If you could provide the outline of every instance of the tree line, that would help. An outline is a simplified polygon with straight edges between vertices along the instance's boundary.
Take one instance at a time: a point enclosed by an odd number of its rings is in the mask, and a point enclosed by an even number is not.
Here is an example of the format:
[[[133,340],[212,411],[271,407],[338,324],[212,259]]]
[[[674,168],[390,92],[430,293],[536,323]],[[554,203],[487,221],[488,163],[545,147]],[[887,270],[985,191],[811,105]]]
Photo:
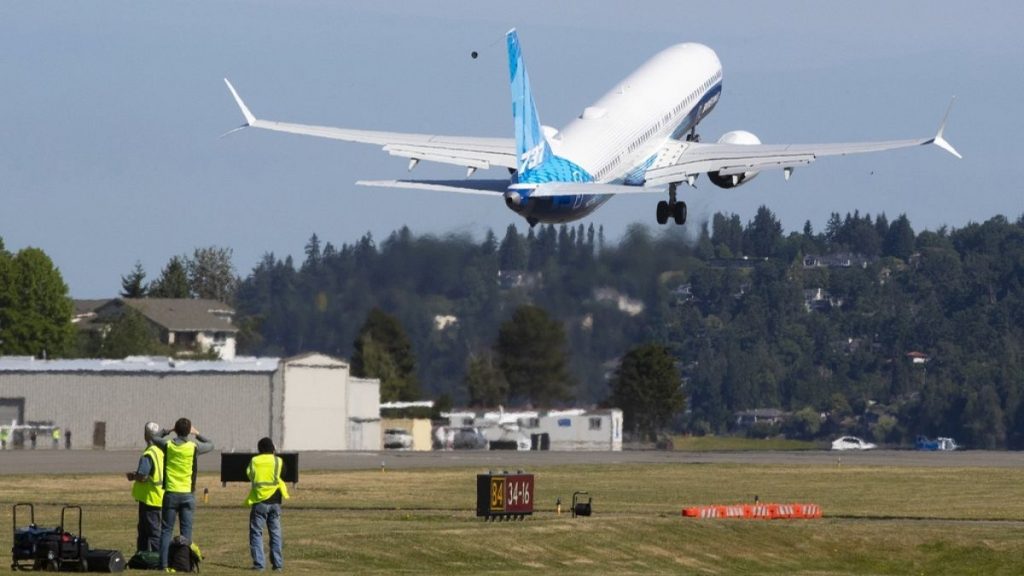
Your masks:
[[[501,238],[490,232],[483,237],[416,235],[404,227],[378,243],[370,234],[337,247],[313,234],[300,261],[267,253],[244,278],[230,277],[217,297],[236,306],[241,353],[284,356],[314,350],[351,359],[355,373],[382,376],[385,399],[433,398],[464,405],[552,406],[614,404],[625,407],[628,429],[653,430],[668,426],[693,433],[725,433],[734,429],[737,411],[777,407],[792,414],[784,423],[747,432],[813,438],[851,432],[889,443],[910,443],[916,434],[950,435],[971,446],[1024,448],[1024,216],[1013,222],[1001,216],[960,228],[915,232],[905,214],[890,222],[885,215],[832,214],[820,233],[808,221],[799,232],[784,234],[782,223],[764,206],[747,224],[734,214],[716,214],[690,238],[678,227],[654,233],[643,225],[631,225],[618,242],[605,242],[603,231],[591,225],[539,226],[522,231],[510,224]],[[151,297],[190,278],[188,262],[172,260],[155,283],[145,285],[141,265],[121,279],[124,295],[144,286]],[[0,298],[11,298],[13,254],[0,257]],[[9,307],[0,307],[0,336],[12,331]],[[38,346],[15,334],[19,349],[38,355]],[[189,281],[188,297],[205,294]],[[16,349],[0,337],[0,351]],[[69,352],[51,344],[50,356]],[[231,271],[229,250],[220,260]]]
[[[428,397],[446,396],[461,404],[549,405],[623,403],[632,377],[650,367],[622,364],[623,357],[649,343],[667,351],[673,359],[678,382],[655,401],[636,399],[644,414],[626,411],[631,424],[650,420],[652,406],[678,406],[672,414],[654,419],[697,434],[732,431],[738,410],[775,407],[793,414],[783,426],[753,432],[811,438],[851,432],[889,443],[911,443],[916,434],[951,435],[976,447],[1018,447],[1024,444],[1024,332],[1024,222],[999,217],[960,228],[915,233],[907,216],[832,215],[820,233],[809,224],[789,235],[769,209],[762,207],[746,225],[735,215],[716,214],[692,241],[676,228],[656,234],[636,224],[617,243],[607,243],[593,226],[540,226],[521,232],[512,224],[502,237],[416,236],[403,227],[378,244],[370,234],[340,248],[311,237],[301,263],[267,254],[236,292],[238,311],[253,327],[252,350],[283,355],[310,348],[349,358],[362,322],[375,307],[388,312],[406,332],[415,358],[419,394]],[[928,362],[915,364],[910,352],[922,353]],[[554,355],[565,365],[545,368]]]

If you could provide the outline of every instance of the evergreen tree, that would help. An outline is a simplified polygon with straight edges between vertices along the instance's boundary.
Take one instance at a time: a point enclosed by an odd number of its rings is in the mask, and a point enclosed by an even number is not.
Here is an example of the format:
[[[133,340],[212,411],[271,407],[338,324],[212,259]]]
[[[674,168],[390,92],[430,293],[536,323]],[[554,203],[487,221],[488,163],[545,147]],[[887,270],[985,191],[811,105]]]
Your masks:
[[[416,375],[416,362],[409,339],[397,318],[377,308],[373,308],[369,313],[354,343],[354,352],[351,366],[353,375],[360,377],[381,378],[382,401],[407,400],[418,400],[419,391]]]
[[[485,353],[470,358],[467,367],[464,382],[469,398],[469,405],[476,407],[495,407],[508,402],[509,386],[507,381],[501,371],[497,367],[491,354]]]
[[[658,432],[664,429],[675,414],[681,411],[684,405],[684,398],[681,388],[681,378],[673,357],[663,345],[647,344],[631,349],[623,358],[613,380],[611,402],[623,410],[624,427],[645,435],[653,440]]]
[[[143,298],[147,296],[147,289],[144,280],[146,275],[140,261],[137,261],[132,271],[126,276],[121,277],[122,290],[119,295],[123,298]]]
[[[184,257],[174,255],[163,269],[159,278],[150,284],[147,295],[152,298],[164,298],[185,299],[191,297],[187,269]]]
[[[574,383],[567,369],[567,351],[565,331],[560,323],[553,319],[540,307],[526,305],[518,308],[510,319],[501,325],[495,347],[499,367],[508,382],[510,395],[513,400],[525,400],[544,408],[570,399]]]
[[[726,258],[739,257],[743,252],[743,231],[739,216],[734,214],[729,216],[716,212],[712,219],[712,242],[715,246],[716,252],[720,257]]]
[[[514,224],[509,224],[504,237],[501,242],[498,250],[499,258],[499,265],[501,270],[510,271],[518,271],[525,270],[527,266],[527,249],[524,240],[519,234]]]
[[[842,231],[842,221],[838,212],[832,212],[825,228],[825,239],[831,249],[837,251],[841,249],[840,242],[840,238]]]
[[[321,256],[320,242],[318,236],[314,233],[306,244],[304,251],[305,251],[306,259],[303,265],[303,268],[312,268],[314,269],[320,265],[322,254]]]
[[[492,229],[488,229],[483,242],[480,248],[480,253],[485,256],[489,256],[495,253],[497,250],[498,245],[496,237]]]
[[[357,356],[359,360],[359,371],[353,370],[353,374],[360,377],[376,378],[380,380],[380,398],[382,402],[409,400],[415,400],[416,398],[407,393],[408,381],[403,377],[394,357],[388,352],[386,344],[375,340],[371,334],[362,334],[356,343]]]
[[[749,224],[743,235],[743,245],[746,252],[753,256],[764,257],[776,255],[782,236],[782,226],[770,209],[763,205],[758,209],[754,219]]]
[[[896,220],[891,223],[883,245],[883,255],[907,260],[914,251],[914,246],[915,236],[910,224],[909,220],[905,214],[901,214]]]

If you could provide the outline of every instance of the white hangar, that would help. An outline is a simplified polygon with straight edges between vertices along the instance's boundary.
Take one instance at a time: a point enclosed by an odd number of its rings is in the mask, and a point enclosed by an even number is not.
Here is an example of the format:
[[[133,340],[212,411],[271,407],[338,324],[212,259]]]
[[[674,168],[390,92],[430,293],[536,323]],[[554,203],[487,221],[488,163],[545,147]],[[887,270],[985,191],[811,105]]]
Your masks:
[[[328,356],[313,353],[285,359],[240,357],[229,360],[199,361],[134,356],[123,360],[40,360],[24,357],[0,357],[0,427],[35,425],[43,431],[55,427],[71,431],[73,449],[131,449],[144,447],[143,425],[154,420],[169,429],[179,417],[186,417],[222,451],[253,451],[260,437],[269,436],[282,451],[333,450],[377,450],[381,448],[379,380],[351,377],[348,363]],[[39,449],[49,448],[48,436],[40,431]]]

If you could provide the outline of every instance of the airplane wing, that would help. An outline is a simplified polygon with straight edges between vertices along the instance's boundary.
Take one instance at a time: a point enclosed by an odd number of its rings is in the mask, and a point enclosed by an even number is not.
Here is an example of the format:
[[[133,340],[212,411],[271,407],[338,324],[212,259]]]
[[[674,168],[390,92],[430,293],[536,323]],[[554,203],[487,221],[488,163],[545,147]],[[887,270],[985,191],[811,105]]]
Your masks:
[[[243,101],[231,83],[225,78],[225,82],[247,122],[233,131],[248,127],[354,142],[379,145],[391,155],[410,159],[410,169],[420,161],[428,161],[468,167],[470,174],[477,169],[485,169],[494,166],[516,168],[515,141],[510,138],[463,137],[350,129],[289,123],[257,119]]]
[[[856,154],[935,144],[958,158],[963,158],[942,136],[949,113],[948,109],[936,135],[930,138],[867,142],[791,145],[733,144],[686,142],[671,140],[660,152],[655,161],[645,173],[644,187],[655,187],[673,183],[689,182],[700,173],[716,172],[721,176],[740,177],[743,173],[771,169],[783,169],[787,180],[794,168],[808,165],[819,157]]]

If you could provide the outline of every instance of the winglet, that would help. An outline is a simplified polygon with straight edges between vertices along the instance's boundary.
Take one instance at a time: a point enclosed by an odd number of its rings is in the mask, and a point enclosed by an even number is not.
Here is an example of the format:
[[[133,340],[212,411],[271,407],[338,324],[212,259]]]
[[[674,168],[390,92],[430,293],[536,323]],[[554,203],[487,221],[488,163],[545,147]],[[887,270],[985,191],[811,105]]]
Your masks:
[[[246,124],[242,127],[254,125],[256,118],[251,112],[241,98],[233,86],[227,78],[224,78],[224,81],[231,93],[245,118]]]
[[[932,143],[953,155],[959,159],[962,159],[962,155],[942,136],[950,113],[954,103],[955,103],[956,97],[954,96],[951,101],[945,115],[935,136],[930,143]]]

